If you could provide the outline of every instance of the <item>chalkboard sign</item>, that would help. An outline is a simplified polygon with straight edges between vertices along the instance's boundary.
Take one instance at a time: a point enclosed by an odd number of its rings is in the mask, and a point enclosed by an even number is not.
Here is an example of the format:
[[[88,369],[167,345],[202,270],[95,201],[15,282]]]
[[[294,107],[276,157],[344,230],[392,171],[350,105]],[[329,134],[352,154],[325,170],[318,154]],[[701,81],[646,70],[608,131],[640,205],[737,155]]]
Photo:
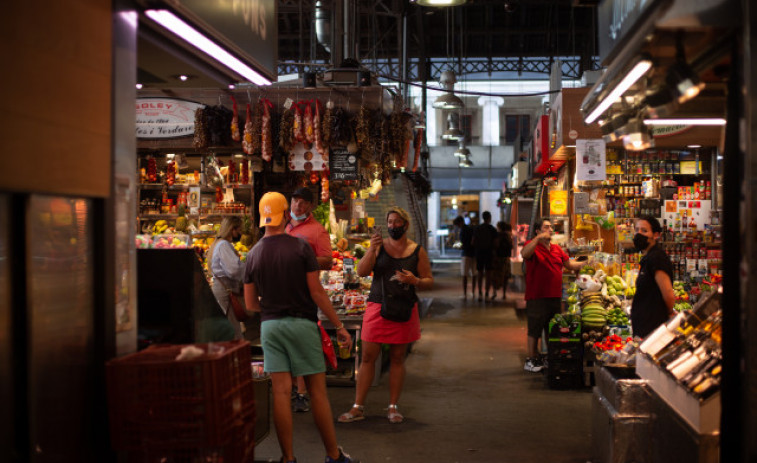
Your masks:
[[[349,153],[345,147],[332,147],[329,154],[330,180],[334,181],[343,180],[358,180],[358,160],[356,155]]]

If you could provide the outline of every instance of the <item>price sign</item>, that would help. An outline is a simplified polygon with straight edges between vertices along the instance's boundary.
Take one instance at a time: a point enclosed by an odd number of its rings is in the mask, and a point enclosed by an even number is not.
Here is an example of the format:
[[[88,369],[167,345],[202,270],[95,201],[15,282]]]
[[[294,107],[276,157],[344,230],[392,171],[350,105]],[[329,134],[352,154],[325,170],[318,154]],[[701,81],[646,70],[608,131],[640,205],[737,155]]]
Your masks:
[[[351,153],[344,147],[332,147],[330,153],[329,160],[330,180],[334,181],[343,180],[358,180],[358,164],[357,156]]]
[[[343,268],[344,272],[349,273],[353,272],[354,268],[354,259],[350,258],[344,258],[343,261]]]

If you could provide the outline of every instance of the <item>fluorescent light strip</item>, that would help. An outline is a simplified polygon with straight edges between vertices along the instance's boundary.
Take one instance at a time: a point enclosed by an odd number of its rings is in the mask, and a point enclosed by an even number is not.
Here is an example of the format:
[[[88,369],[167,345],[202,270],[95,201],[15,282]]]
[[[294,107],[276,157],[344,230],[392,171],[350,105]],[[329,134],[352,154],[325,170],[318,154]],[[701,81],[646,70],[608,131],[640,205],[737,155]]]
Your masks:
[[[669,118],[665,119],[644,119],[644,125],[662,125],[666,126],[677,125],[700,126],[722,126],[726,124],[726,119],[722,118]]]
[[[613,90],[589,115],[585,120],[586,124],[591,124],[600,116],[627,90],[642,76],[652,67],[652,61],[644,59],[638,62],[634,67]]]
[[[146,10],[145,13],[148,17],[207,54],[225,66],[258,85],[271,85],[270,81],[235,57],[195,29],[169,11],[167,10]]]

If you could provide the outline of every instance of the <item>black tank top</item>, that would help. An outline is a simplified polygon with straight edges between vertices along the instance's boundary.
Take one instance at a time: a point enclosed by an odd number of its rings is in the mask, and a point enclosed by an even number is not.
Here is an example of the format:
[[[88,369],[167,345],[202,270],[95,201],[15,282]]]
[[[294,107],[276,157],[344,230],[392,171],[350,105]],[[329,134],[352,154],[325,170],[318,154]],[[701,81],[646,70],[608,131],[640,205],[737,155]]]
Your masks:
[[[421,246],[417,244],[415,249],[411,255],[403,258],[394,258],[389,255],[382,246],[373,268],[373,280],[368,298],[368,302],[375,302],[381,304],[383,301],[382,284],[381,283],[383,279],[383,287],[388,288],[392,285],[398,285],[409,286],[409,288],[403,288],[413,299],[417,301],[417,296],[415,292],[415,286],[411,285],[405,285],[395,280],[390,280],[397,270],[408,270],[418,277],[418,257]]]

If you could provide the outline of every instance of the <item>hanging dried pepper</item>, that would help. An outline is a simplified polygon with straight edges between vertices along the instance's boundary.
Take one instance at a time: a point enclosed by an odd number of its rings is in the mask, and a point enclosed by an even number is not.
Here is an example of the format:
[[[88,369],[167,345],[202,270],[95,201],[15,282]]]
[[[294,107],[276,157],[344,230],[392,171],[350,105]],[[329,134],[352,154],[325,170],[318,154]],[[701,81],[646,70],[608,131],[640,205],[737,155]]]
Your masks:
[[[233,141],[237,142],[241,141],[241,136],[239,128],[239,123],[238,108],[236,100],[232,95],[231,97],[233,104],[233,115],[231,125],[231,136]]]
[[[415,150],[413,167],[412,171],[415,172],[417,171],[419,164],[421,148],[423,138],[424,128],[418,128],[414,143],[414,148]]]
[[[193,146],[198,149],[206,148],[208,145],[208,129],[205,114],[205,107],[200,107],[195,112],[194,131]]]
[[[273,149],[271,127],[271,118],[270,109],[273,105],[269,100],[264,99],[260,102],[263,107],[261,138],[262,147],[261,150],[263,159],[268,162],[272,161]]]
[[[308,144],[312,145],[315,140],[315,133],[313,116],[311,104],[313,100],[310,100],[301,102],[305,105],[304,114],[304,122],[305,140]]]
[[[241,176],[240,183],[243,184],[249,184],[249,161],[246,159],[240,163],[241,167]]]
[[[330,147],[332,140],[333,129],[334,121],[334,106],[333,101],[329,100],[326,105],[326,110],[323,117],[322,124],[323,141],[326,148]]]
[[[327,156],[328,151],[326,146],[324,146],[321,130],[321,126],[320,101],[316,99],[315,102],[315,111],[313,120],[314,134],[314,142],[316,151],[323,156]]]
[[[357,118],[356,131],[355,129],[356,140],[358,144],[361,148],[366,145],[369,141],[369,129],[370,123],[368,110],[363,103],[360,108]]]
[[[249,102],[246,107],[246,119],[244,129],[244,133],[242,145],[243,151],[248,155],[252,154],[253,127],[250,106]]]
[[[291,151],[295,143],[293,135],[294,115],[294,111],[291,107],[283,112],[281,118],[279,130],[279,145],[287,153]]]
[[[302,109],[300,107],[300,103],[294,103],[294,115],[293,132],[293,136],[295,143],[300,142],[304,142],[305,140],[304,126]]]

